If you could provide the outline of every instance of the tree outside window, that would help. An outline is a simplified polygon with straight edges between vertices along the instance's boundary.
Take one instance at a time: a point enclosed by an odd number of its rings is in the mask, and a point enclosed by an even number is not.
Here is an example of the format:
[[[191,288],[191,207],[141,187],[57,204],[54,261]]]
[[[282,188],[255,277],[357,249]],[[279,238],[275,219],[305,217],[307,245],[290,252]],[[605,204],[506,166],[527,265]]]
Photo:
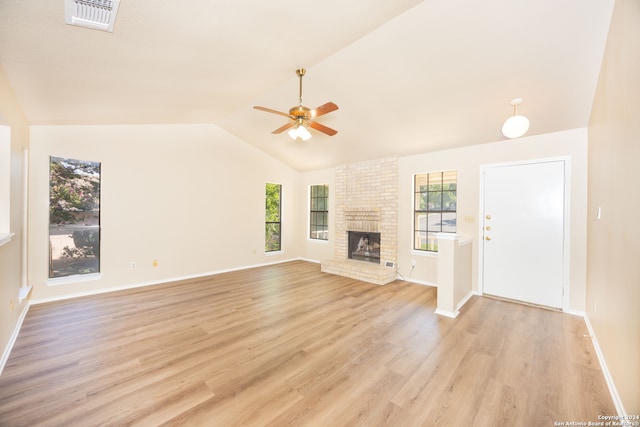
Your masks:
[[[413,249],[418,250],[438,252],[436,233],[443,232],[455,233],[457,224],[457,171],[435,172],[415,175],[414,190],[414,242]]]
[[[266,183],[266,198],[265,221],[265,252],[281,251],[281,198],[282,186],[279,184]]]
[[[328,207],[329,187],[326,185],[312,185],[310,188],[310,213],[309,236],[311,239],[322,240],[328,240]]]
[[[54,278],[86,274],[99,273],[100,255],[100,163],[96,162],[50,157],[49,230],[49,278]]]

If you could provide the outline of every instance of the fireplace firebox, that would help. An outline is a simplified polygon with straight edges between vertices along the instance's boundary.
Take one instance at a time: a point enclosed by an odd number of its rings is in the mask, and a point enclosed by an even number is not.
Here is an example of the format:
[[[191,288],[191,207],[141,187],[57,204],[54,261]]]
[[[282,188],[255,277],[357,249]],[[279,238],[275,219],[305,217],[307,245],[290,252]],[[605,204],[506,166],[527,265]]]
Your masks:
[[[363,261],[380,264],[380,233],[370,232],[364,232],[348,231],[348,240],[349,244],[348,249],[348,258],[350,259]]]

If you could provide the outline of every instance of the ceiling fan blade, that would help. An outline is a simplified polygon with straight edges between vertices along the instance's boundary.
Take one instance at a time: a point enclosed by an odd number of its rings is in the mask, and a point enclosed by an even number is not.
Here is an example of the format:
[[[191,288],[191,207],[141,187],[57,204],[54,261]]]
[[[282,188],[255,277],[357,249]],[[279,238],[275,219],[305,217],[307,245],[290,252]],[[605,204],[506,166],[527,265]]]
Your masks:
[[[336,104],[332,102],[328,102],[316,108],[312,113],[312,117],[316,117],[329,113],[338,109],[339,108]]]
[[[337,134],[337,131],[314,121],[309,121],[308,126],[314,129],[326,134],[330,136]]]
[[[292,117],[290,114],[282,112],[268,108],[259,106],[254,106],[253,108],[258,110],[267,112],[275,114],[294,119],[296,117]]]
[[[289,129],[295,125],[295,122],[290,122],[273,131],[272,134],[279,134]]]

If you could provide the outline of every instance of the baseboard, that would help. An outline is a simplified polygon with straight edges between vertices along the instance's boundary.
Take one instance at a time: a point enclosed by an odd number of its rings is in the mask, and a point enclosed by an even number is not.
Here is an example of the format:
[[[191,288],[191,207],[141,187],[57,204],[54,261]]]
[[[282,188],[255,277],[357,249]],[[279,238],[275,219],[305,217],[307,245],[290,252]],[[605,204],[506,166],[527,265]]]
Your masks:
[[[600,364],[601,369],[603,373],[611,396],[618,415],[623,421],[627,415],[625,411],[621,400],[616,388],[600,347],[597,338],[588,318],[585,312],[583,316],[585,322],[590,336],[591,336],[595,351]]]
[[[1,375],[10,355],[16,340],[19,334],[20,330],[29,308],[31,304],[27,301],[21,313],[15,326],[11,336],[5,348],[0,361],[0,375]]]
[[[459,311],[469,300],[474,294],[474,293],[475,292],[471,291],[458,303],[456,308],[457,308],[456,312],[460,312]]]
[[[445,311],[447,310],[436,309],[435,311],[435,315],[436,314],[452,318],[456,318],[459,314],[459,312],[457,309],[455,312]]]
[[[420,285],[432,287],[437,287],[437,285],[433,283],[410,278],[404,278],[400,277],[401,279],[402,280]]]
[[[208,276],[212,276],[224,273],[244,270],[289,262],[299,260],[302,258],[293,258],[291,259],[281,260],[277,261],[250,265],[201,273],[163,279],[155,281],[142,282],[103,289],[91,290],[84,292],[73,293],[55,297],[31,299],[30,303],[34,305],[70,299],[119,291],[156,285],[178,281],[199,278]]]
[[[574,310],[570,309],[571,310],[563,310],[564,313],[580,317],[586,318],[586,313],[583,311],[578,310]]]

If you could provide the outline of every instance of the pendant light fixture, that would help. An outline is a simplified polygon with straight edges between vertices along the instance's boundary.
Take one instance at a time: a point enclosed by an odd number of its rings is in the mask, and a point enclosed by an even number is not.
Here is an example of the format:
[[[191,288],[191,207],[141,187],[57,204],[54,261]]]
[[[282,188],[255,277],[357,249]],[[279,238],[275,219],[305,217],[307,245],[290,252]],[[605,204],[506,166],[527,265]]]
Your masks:
[[[508,138],[517,138],[522,136],[528,131],[529,127],[529,120],[524,116],[517,114],[517,106],[523,102],[523,98],[513,98],[510,103],[513,107],[513,115],[507,119],[503,125],[502,130],[503,135]]]
[[[295,141],[299,137],[302,141],[306,141],[311,138],[311,134],[308,130],[304,125],[303,120],[299,120],[299,122],[292,129],[288,131],[288,135]]]

